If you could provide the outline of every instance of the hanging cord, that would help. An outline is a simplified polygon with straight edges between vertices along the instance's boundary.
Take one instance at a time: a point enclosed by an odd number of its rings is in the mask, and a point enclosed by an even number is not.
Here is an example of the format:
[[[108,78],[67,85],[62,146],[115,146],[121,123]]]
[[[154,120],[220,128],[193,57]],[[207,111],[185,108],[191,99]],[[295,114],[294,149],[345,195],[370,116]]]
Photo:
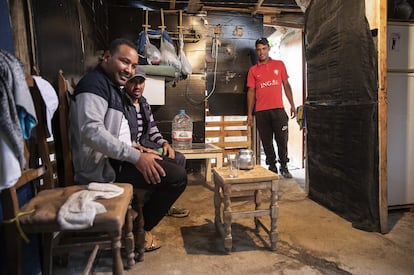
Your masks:
[[[215,33],[213,40],[212,49],[212,53],[211,51],[212,56],[215,60],[214,71],[213,82],[213,86],[211,92],[207,92],[207,96],[203,97],[205,98],[199,101],[192,99],[190,95],[189,94],[188,90],[190,79],[190,75],[189,75],[187,80],[186,85],[185,97],[192,103],[198,105],[202,104],[208,100],[213,94],[215,92],[217,76],[217,72],[218,54],[218,49],[220,45],[220,42],[217,37],[217,33]]]
[[[34,213],[35,211],[35,209],[33,209],[29,211],[21,212],[17,213],[16,217],[8,220],[4,220],[3,223],[7,224],[16,222],[16,226],[19,233],[22,238],[26,243],[30,243],[30,242],[27,236],[23,230],[21,226],[19,218],[22,216],[28,215]]]

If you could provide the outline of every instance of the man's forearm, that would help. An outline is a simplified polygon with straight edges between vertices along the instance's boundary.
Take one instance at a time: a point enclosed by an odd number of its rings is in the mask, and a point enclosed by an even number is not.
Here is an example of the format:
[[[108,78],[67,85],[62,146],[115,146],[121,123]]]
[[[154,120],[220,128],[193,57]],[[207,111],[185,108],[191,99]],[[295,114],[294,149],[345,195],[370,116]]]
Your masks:
[[[253,110],[254,104],[255,94],[254,89],[250,88],[249,87],[247,94],[247,104],[248,106],[247,115],[251,115],[253,114]]]

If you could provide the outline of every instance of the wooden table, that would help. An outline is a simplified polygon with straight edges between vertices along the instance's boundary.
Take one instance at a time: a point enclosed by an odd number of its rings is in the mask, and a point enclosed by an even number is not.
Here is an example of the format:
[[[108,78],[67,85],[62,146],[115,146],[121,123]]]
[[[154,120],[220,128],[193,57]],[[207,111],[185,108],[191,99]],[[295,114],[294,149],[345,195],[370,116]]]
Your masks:
[[[230,170],[226,168],[213,168],[214,192],[215,222],[216,230],[223,236],[225,251],[229,254],[232,249],[232,236],[231,225],[234,219],[243,218],[254,217],[255,224],[257,233],[260,227],[264,229],[269,234],[270,240],[270,247],[272,251],[276,250],[277,235],[277,223],[278,209],[277,198],[278,182],[279,178],[278,174],[272,172],[260,166],[256,165],[252,170],[238,170],[238,178],[229,178]],[[255,205],[255,210],[237,212],[232,210],[232,197],[238,201],[254,201]],[[260,209],[261,203],[262,190],[270,190],[270,206],[265,209]],[[260,217],[270,215],[270,230],[264,225]],[[243,195],[247,193],[251,195]],[[223,209],[221,210],[223,204]]]
[[[177,150],[185,155],[186,159],[205,159],[206,163],[206,173],[205,177],[206,183],[210,183],[212,179],[211,160],[214,159],[216,160],[216,167],[221,169],[222,165],[223,159],[222,149],[216,145],[203,143],[193,143],[191,149],[179,149]]]

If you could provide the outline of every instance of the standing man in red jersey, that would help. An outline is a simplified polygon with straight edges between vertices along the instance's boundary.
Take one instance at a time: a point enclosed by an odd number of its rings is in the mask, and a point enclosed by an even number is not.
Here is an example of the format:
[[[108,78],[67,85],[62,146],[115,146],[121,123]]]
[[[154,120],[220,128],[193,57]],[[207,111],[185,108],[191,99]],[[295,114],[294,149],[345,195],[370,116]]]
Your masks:
[[[269,41],[265,38],[261,38],[255,41],[256,52],[258,57],[258,63],[254,65],[249,69],[247,81],[248,90],[247,95],[248,112],[247,117],[247,121],[250,126],[252,125],[254,106],[257,126],[266,157],[266,163],[271,171],[278,173],[276,155],[273,144],[273,138],[274,136],[277,146],[280,166],[279,171],[282,176],[286,178],[293,178],[287,167],[287,162],[289,161],[287,148],[288,136],[288,116],[284,108],[282,97],[282,91],[283,89],[290,104],[290,113],[292,119],[296,116],[295,105],[293,99],[291,87],[288,80],[288,76],[285,65],[282,61],[273,59],[269,56],[270,48]]]

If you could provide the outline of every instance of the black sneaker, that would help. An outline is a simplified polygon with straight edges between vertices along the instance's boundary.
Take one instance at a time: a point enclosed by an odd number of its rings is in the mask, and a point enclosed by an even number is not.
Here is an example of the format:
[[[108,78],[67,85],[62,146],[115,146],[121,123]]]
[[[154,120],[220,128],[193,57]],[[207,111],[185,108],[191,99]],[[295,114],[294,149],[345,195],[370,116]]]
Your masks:
[[[268,169],[273,172],[277,174],[278,174],[278,170],[276,166],[276,164],[272,164],[274,165],[269,165],[269,168]]]
[[[292,178],[292,174],[291,174],[286,166],[281,166],[280,168],[280,172],[283,177],[286,178]]]

